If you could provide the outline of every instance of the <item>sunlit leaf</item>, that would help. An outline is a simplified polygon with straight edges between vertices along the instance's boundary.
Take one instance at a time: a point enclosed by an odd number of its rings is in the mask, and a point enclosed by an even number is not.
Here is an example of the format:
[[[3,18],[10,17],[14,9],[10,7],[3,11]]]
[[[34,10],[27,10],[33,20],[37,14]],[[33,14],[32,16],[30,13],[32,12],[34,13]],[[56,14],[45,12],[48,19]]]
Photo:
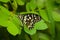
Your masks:
[[[44,10],[39,10],[40,16],[46,21],[48,21],[48,17],[46,11]]]
[[[8,10],[2,6],[0,6],[0,25],[3,26],[7,27],[8,32],[13,35],[15,36],[16,35],[21,33],[20,21],[19,20],[16,15],[12,15],[14,14],[11,15],[11,14]],[[4,9],[4,10],[3,11],[3,9]]]
[[[31,0],[29,4],[28,2],[26,5],[26,10],[28,11],[32,10],[30,11],[34,11],[34,8],[35,10],[37,6],[36,5],[36,0]]]
[[[48,28],[47,24],[43,22],[45,21],[43,20],[40,21],[34,24],[34,27],[38,30],[44,30]]]
[[[18,28],[13,22],[9,21],[8,22],[7,27],[8,25],[7,29],[9,33],[15,36],[16,36],[16,35],[21,33],[21,29],[20,31]]]
[[[6,21],[9,19],[10,13],[7,9],[0,5],[0,25],[5,26],[6,26],[8,22]]]
[[[22,12],[19,14],[37,14],[38,16],[38,13],[36,12],[31,12],[33,11],[29,12]]]
[[[10,18],[9,17],[8,24],[7,25],[8,27],[7,27],[8,29],[7,29],[11,35],[12,34],[13,35],[21,34],[21,27],[20,27],[21,26],[20,20],[18,19],[17,15],[14,14],[11,14]],[[11,30],[13,30],[12,32]],[[10,26],[12,26],[10,27]],[[13,26],[14,26],[14,27]],[[12,28],[13,27],[13,28]],[[14,28],[14,29],[13,29]],[[16,30],[16,31],[15,31]]]
[[[2,2],[7,2],[11,0],[9,0],[0,0]]]
[[[21,21],[18,17],[18,15],[12,14],[11,15],[10,20],[12,20],[12,22],[16,24],[18,26],[22,26],[22,22]]]
[[[36,7],[36,0],[31,0],[30,5],[31,10],[34,10]]]
[[[26,10],[29,11],[30,11],[30,6],[28,2],[26,5]]]

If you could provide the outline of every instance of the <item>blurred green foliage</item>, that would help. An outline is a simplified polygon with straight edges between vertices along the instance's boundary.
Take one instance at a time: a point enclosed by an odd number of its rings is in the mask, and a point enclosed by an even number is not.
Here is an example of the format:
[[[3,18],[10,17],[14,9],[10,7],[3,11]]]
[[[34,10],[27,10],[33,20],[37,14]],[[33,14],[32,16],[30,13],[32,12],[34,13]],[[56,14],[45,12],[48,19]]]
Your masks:
[[[58,40],[56,39],[60,40],[59,36],[60,38],[60,0],[0,0],[0,35],[1,33],[0,38],[2,40]],[[23,27],[22,21],[19,19],[18,15],[21,14],[30,14],[30,13],[39,15],[40,17],[41,15],[41,19],[38,23],[37,21],[34,25],[34,28],[30,30],[28,28],[25,24]],[[2,34],[3,36],[4,37],[1,36]]]

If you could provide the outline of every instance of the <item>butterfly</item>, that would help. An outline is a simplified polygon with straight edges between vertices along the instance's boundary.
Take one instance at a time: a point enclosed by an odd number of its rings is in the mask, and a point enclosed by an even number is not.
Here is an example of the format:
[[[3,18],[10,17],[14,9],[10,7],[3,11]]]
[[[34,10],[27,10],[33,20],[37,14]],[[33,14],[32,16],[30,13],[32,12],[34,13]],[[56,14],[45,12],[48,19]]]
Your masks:
[[[21,14],[20,13],[19,18],[22,22],[24,24],[30,29],[35,28],[33,27],[35,23],[41,20],[41,17],[39,15],[35,14]]]

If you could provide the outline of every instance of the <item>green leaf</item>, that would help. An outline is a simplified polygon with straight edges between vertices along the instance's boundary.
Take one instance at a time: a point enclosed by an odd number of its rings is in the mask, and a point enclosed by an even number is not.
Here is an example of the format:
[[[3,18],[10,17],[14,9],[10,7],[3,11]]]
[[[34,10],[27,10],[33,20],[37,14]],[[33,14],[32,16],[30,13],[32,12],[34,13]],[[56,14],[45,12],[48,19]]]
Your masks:
[[[46,21],[48,21],[48,17],[46,11],[44,10],[39,10],[40,16]]]
[[[28,11],[32,10],[33,12],[34,10],[37,6],[36,5],[36,0],[31,0],[29,4],[28,2],[26,5],[26,10]]]
[[[18,19],[17,15],[13,14],[10,16],[10,18],[9,18],[9,23],[7,24],[8,27],[7,27],[8,29],[7,29],[9,33],[13,35],[21,34],[21,27],[20,26],[21,26],[21,23],[20,20]],[[11,30],[13,30],[12,32]],[[11,26],[11,27],[10,26]],[[13,26],[14,26],[14,27]],[[13,27],[13,28],[12,27]],[[14,29],[13,29],[14,28]],[[16,31],[15,31],[16,30]]]
[[[10,13],[7,9],[0,5],[0,25],[2,26],[6,26],[8,22],[6,21],[9,19]]]
[[[3,17],[4,16],[8,17],[10,14],[10,12],[4,7],[0,5],[0,13]],[[4,9],[4,10],[3,11],[3,9]],[[3,16],[3,14],[4,14],[4,15]]]
[[[30,6],[28,2],[26,5],[26,10],[29,11],[30,11]]]
[[[45,0],[38,0],[36,1],[37,3],[38,8],[43,8],[45,5]]]
[[[39,37],[40,40],[50,40],[49,36],[46,34],[42,33],[38,33]]]
[[[10,16],[10,22],[11,20],[14,24],[15,22],[15,25],[20,26],[22,26],[22,22],[21,21],[18,17],[17,15],[13,14]]]
[[[7,27],[8,25],[7,29],[9,33],[15,36],[18,34],[21,34],[21,30],[18,29],[18,28],[13,22],[9,21],[8,22]]]
[[[53,11],[52,15],[54,20],[56,21],[60,21],[60,14],[58,12],[54,11]]]
[[[11,14],[8,10],[2,6],[0,6],[0,25],[2,26],[6,26],[9,33],[15,36],[16,35],[21,33],[20,21],[19,20],[16,15],[12,15],[14,14],[11,15]],[[3,11],[3,9],[4,9],[4,10]]]
[[[0,0],[0,1],[5,2],[11,1],[9,0]]]
[[[24,26],[24,31],[29,34],[32,35],[36,33],[36,29],[34,28],[33,27],[30,31],[28,28],[29,27]]]
[[[43,22],[45,21],[43,20],[40,21],[34,24],[34,27],[38,30],[44,30],[48,28],[47,24]]]
[[[19,4],[17,5],[24,5],[24,2],[21,0],[17,0],[15,1]]]
[[[34,10],[36,7],[36,0],[31,0],[30,5],[31,10]]]

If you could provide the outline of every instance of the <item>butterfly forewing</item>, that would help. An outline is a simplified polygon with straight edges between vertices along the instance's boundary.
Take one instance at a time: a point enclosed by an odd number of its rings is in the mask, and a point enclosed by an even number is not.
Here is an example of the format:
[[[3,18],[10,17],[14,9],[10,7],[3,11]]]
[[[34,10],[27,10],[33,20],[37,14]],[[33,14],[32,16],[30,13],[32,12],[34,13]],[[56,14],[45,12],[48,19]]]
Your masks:
[[[24,24],[30,29],[32,29],[34,24],[42,19],[41,18],[39,15],[35,14],[20,14],[19,17],[23,24],[24,26]]]

